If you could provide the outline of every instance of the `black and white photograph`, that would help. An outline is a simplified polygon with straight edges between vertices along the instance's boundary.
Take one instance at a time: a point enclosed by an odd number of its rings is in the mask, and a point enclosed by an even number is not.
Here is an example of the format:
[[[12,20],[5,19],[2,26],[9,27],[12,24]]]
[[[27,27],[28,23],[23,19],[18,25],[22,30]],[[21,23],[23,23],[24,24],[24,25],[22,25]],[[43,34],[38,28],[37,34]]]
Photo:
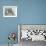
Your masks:
[[[35,43],[42,42],[46,42],[46,25],[37,25],[25,24],[22,24],[18,25],[18,40],[20,44],[20,46],[31,46],[31,44],[37,42]]]

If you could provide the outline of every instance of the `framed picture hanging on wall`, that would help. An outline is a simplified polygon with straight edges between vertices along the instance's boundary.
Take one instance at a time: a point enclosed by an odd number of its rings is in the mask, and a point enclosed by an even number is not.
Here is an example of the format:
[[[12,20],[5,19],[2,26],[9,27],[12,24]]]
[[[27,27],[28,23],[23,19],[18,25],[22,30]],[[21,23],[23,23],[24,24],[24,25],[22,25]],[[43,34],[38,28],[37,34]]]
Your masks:
[[[3,17],[17,17],[17,6],[3,6]]]

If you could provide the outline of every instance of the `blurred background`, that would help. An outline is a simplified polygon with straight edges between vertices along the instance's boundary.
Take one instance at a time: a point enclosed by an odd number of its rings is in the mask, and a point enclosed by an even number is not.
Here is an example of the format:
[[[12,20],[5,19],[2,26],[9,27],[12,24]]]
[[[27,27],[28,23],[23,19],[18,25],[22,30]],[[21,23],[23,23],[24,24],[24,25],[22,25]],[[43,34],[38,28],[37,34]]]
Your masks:
[[[0,5],[0,44],[7,44],[8,43],[8,40],[7,37],[8,37],[8,35],[10,32],[16,32],[17,36],[18,36],[18,24],[46,24],[46,0],[0,0],[0,4],[2,4]],[[17,9],[17,15],[18,17],[11,17],[11,18],[9,17],[9,18],[8,17],[5,18],[5,17],[3,17],[3,6],[17,6],[19,8]],[[38,43],[37,42],[34,42],[32,43],[32,46],[46,46],[46,42],[40,42],[40,43],[39,42]],[[18,37],[17,38],[15,42],[18,43]],[[1,45],[4,46],[4,45]],[[26,44],[27,44],[27,43]],[[41,43],[41,44],[40,43]],[[40,44],[40,45],[39,44]]]

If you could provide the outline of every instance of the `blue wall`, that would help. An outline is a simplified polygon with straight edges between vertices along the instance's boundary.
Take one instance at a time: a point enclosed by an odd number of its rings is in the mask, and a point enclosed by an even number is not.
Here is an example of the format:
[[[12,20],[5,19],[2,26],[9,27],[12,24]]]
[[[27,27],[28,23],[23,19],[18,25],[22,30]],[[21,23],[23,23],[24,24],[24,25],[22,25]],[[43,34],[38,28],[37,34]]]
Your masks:
[[[17,29],[17,25],[20,24],[46,24],[46,0],[0,0],[0,44],[3,43],[5,44],[6,43],[7,45],[8,41],[7,37],[9,33],[10,32],[16,32],[17,35],[18,30]],[[9,5],[13,6],[11,5],[16,6],[17,4],[18,8],[18,12],[17,13],[18,17],[16,19],[15,17],[11,18],[4,18],[3,15],[3,6],[6,6],[6,5],[10,6]],[[17,39],[16,42],[17,44]]]

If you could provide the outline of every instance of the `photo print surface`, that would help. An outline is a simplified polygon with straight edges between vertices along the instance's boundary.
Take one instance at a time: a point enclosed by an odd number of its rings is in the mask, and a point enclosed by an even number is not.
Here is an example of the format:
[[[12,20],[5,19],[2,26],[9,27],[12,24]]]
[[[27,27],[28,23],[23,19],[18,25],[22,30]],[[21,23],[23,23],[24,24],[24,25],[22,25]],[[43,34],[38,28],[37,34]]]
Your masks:
[[[3,6],[3,17],[17,17],[17,6]]]
[[[20,40],[25,40],[38,41],[46,41],[46,25],[25,25],[27,24],[19,26],[20,28]]]

